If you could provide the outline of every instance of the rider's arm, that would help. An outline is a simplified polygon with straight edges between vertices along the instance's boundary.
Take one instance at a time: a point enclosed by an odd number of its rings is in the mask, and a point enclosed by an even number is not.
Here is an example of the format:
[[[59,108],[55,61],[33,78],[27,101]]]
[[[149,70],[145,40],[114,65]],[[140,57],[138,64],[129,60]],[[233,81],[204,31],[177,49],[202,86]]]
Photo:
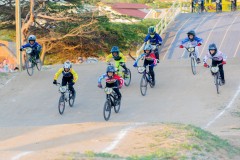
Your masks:
[[[162,44],[162,39],[160,35],[159,34],[155,34],[157,35],[157,42],[158,40],[157,44]]]
[[[113,56],[114,55],[110,54],[106,57],[106,62],[110,62],[111,58],[113,58]]]
[[[135,64],[137,64],[139,60],[145,56],[144,52],[143,54],[142,54],[136,59]]]
[[[115,76],[114,76],[119,82],[119,87],[121,88],[122,87],[124,83],[124,79],[121,77],[115,74]]]
[[[149,40],[150,36],[148,33],[146,37],[145,36],[144,42],[147,42]]]
[[[190,38],[186,38],[181,41],[181,45],[183,45],[190,40],[188,39]]]
[[[124,61],[125,63],[127,59],[126,56],[125,56],[121,53],[119,53],[119,55]]]
[[[202,44],[203,43],[203,39],[198,37],[195,37],[195,39],[197,42],[198,43]]]
[[[78,79],[78,74],[74,71],[76,70],[72,69],[70,71],[72,74],[74,79],[73,80],[74,84]]]
[[[39,43],[35,42],[35,46],[38,52],[40,53],[42,49],[42,47]]]
[[[31,47],[29,43],[26,44],[21,46],[21,49],[28,48],[26,47]]]
[[[63,69],[64,68],[60,68],[56,73],[54,77],[54,80],[57,80],[61,73],[62,73]]]
[[[219,52],[221,57],[222,55],[223,61],[227,62],[226,61],[227,59],[227,55],[223,53],[220,51]]]
[[[210,56],[208,52],[203,59],[203,63],[207,63],[207,59],[208,60]]]
[[[102,79],[106,78],[107,76],[106,72],[104,75],[103,73],[103,75],[99,77],[98,82],[99,83],[101,83]]]
[[[153,53],[151,53],[150,56],[153,60],[154,62],[153,61],[154,67],[157,63],[157,60],[155,54]]]

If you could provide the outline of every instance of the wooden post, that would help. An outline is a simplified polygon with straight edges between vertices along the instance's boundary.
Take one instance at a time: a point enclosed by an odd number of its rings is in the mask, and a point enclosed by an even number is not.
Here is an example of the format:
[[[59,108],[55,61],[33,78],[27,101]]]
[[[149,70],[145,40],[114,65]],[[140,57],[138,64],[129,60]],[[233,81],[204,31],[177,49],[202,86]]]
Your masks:
[[[22,71],[22,55],[20,51],[21,43],[21,19],[20,4],[20,0],[16,0],[15,9],[15,13],[16,29],[16,51],[17,61],[19,68],[20,71]]]

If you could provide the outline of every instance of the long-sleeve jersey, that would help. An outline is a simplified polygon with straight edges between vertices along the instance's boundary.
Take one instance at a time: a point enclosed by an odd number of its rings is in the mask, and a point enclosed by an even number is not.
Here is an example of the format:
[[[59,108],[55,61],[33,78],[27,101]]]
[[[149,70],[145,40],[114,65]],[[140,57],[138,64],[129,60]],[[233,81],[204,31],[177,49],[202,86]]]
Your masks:
[[[41,52],[42,46],[38,43],[36,42],[32,45],[29,43],[26,44],[21,46],[21,50],[22,49],[29,47],[35,50],[39,53]]]
[[[208,52],[205,56],[203,60],[204,63],[207,63],[207,60],[210,59],[214,60],[215,61],[226,61],[227,57],[225,54],[220,51],[216,51],[218,52],[213,56],[210,56],[212,55]]]
[[[146,53],[141,54],[136,60],[135,63],[137,64],[139,60],[143,58],[148,61],[152,61],[155,66],[157,64],[157,60],[154,53],[152,51],[147,57]]]
[[[117,80],[119,83],[119,87],[122,87],[124,83],[124,79],[116,74],[114,74],[112,78],[110,78],[106,75],[108,74],[107,73],[103,74],[103,75],[99,77],[98,82],[98,83],[102,83],[101,82],[104,78],[106,81],[106,83],[116,83]]]
[[[57,80],[61,73],[63,74],[63,77],[73,77],[73,82],[75,83],[78,79],[78,74],[75,72],[76,71],[71,68],[68,73],[66,73],[64,72],[64,68],[60,68],[56,73],[54,77],[54,80]]]
[[[118,56],[116,57],[113,56],[112,53],[107,56],[106,58],[106,62],[108,62],[112,59],[110,58],[114,58],[115,61],[119,61],[123,59],[123,60],[125,63],[127,58],[120,52]]]
[[[151,46],[152,45],[161,44],[162,43],[162,39],[159,34],[155,33],[154,37],[151,37],[150,34],[147,34],[147,35],[144,40],[144,42],[150,41]]]
[[[200,38],[195,36],[193,41],[192,42],[188,39],[190,38],[185,38],[185,39],[181,41],[181,45],[183,45],[187,43],[187,42],[191,42],[193,44],[197,45],[199,43],[203,44],[201,43],[203,43],[203,39]]]

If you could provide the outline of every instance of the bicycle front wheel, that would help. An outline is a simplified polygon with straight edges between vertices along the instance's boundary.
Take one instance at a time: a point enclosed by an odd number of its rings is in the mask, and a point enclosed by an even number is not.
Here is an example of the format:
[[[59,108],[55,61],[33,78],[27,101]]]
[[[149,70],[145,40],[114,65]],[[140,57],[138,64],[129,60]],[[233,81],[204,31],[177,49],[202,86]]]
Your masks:
[[[191,57],[191,67],[193,75],[196,75],[196,61],[194,57]]]
[[[142,96],[145,96],[147,91],[147,84],[148,84],[147,80],[146,75],[143,75],[141,79],[140,85],[140,89]]]
[[[217,94],[221,93],[219,91],[220,77],[219,79],[218,74],[217,74],[214,76],[215,82],[217,93]]]
[[[111,113],[111,102],[107,100],[104,105],[103,112],[104,119],[107,121],[109,120]]]
[[[65,99],[64,95],[61,95],[60,99],[59,100],[58,109],[60,114],[62,115],[64,113],[65,107]]]
[[[129,86],[131,82],[131,71],[128,69],[127,68],[127,73],[124,73],[124,82],[125,86]]]
[[[27,60],[25,60],[25,67],[29,76],[32,76],[33,74],[33,63],[31,61]]]

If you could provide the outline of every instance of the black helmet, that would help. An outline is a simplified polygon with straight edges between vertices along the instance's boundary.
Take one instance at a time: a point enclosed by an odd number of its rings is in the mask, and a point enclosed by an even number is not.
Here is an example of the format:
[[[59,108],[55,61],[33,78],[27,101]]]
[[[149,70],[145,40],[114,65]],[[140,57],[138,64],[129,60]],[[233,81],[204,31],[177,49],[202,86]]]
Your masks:
[[[190,30],[187,34],[189,39],[190,39],[190,41],[193,41],[196,35],[195,31],[194,30]],[[191,39],[189,38],[189,35],[192,35],[194,37]]]
[[[210,44],[208,48],[210,53],[210,50],[215,50],[214,54],[210,54],[213,56],[217,53],[217,48],[215,43],[211,43],[213,44]]]

